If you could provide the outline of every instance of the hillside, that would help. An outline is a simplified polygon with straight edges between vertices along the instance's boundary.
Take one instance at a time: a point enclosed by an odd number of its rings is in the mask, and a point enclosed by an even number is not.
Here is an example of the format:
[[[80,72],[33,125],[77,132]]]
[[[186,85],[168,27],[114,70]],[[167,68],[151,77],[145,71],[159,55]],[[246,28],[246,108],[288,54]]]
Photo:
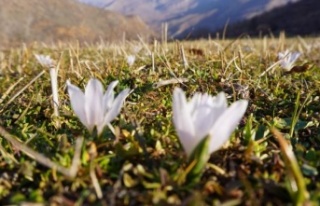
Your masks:
[[[86,3],[122,13],[138,15],[155,30],[160,31],[162,22],[168,22],[170,35],[174,38],[182,38],[199,33],[201,31],[211,32],[225,25],[228,21],[231,23],[241,20],[250,18],[254,16],[271,10],[280,6],[286,5],[289,2],[294,2],[298,0],[213,0],[190,0],[186,1],[176,0],[158,0],[154,1],[146,0],[132,0],[128,1],[124,0],[78,0]]]
[[[304,0],[294,3],[290,4],[287,6],[278,8],[264,14],[255,17],[249,20],[243,21],[229,26],[227,30],[227,37],[237,37],[243,34],[248,34],[251,36],[255,36],[268,34],[273,33],[271,34],[278,35],[281,31],[285,31],[287,36],[300,35],[305,36],[316,35],[320,35],[320,1],[316,0]],[[216,31],[221,33],[223,29]]]
[[[51,42],[76,40],[91,42],[102,40],[100,39],[113,41],[122,39],[125,32],[127,39],[136,38],[138,34],[146,36],[151,34],[149,28],[143,23],[139,17],[135,16],[128,17],[118,13],[104,10],[80,3],[73,0],[30,0],[26,1],[14,0],[8,1],[4,0],[0,0],[0,45],[4,46],[7,45],[20,44],[22,41],[27,43],[37,41],[50,43]]]

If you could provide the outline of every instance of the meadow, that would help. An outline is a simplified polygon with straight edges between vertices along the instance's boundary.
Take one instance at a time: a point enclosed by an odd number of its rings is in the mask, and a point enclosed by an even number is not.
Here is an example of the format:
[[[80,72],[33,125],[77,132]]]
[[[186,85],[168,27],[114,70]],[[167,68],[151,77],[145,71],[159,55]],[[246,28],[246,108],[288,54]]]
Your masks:
[[[291,38],[281,37],[252,39],[246,37],[230,40],[216,39],[148,44],[141,41],[118,44],[101,43],[94,45],[64,44],[47,45],[39,43],[0,51],[0,204],[43,205],[257,205],[317,205],[320,201],[320,103],[320,38]],[[249,101],[246,112],[227,143],[211,154],[201,173],[195,179],[189,176],[195,163],[189,160],[180,142],[173,121],[172,109],[173,93],[175,87],[183,88],[189,100],[196,92],[209,94],[214,96],[223,91],[227,97],[228,105],[241,99]],[[115,88],[117,94],[126,88],[131,90],[117,118],[111,122],[112,127],[105,127],[100,136],[89,132],[72,110],[67,89],[67,79],[83,91],[91,76],[102,82],[104,89],[114,80],[120,81]],[[58,72],[59,116],[54,112],[49,70],[37,62],[35,54],[49,55],[55,62]],[[278,54],[286,50],[302,53],[291,70],[286,72],[279,63]],[[134,60],[127,61],[127,56],[134,56]]]

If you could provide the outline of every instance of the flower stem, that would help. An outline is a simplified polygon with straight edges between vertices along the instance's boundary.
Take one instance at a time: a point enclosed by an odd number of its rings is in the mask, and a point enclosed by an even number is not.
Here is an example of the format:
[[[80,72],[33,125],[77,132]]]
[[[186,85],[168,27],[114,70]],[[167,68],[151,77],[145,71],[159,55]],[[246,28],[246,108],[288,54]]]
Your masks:
[[[56,68],[52,67],[54,68],[50,68],[51,85],[52,89],[53,100],[54,116],[59,116],[59,109],[58,111],[59,103],[58,90],[57,73],[58,72]]]

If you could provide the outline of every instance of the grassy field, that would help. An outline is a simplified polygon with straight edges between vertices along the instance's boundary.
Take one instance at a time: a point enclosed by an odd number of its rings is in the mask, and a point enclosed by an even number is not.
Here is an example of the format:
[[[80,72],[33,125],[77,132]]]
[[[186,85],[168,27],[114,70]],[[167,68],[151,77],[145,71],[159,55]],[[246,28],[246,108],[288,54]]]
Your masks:
[[[80,47],[76,44],[70,45],[36,45],[1,51],[0,59],[0,204],[32,203],[58,205],[262,205],[317,205],[320,201],[320,130],[319,125],[320,113],[320,39],[314,38],[307,39],[297,38],[287,39],[282,36],[274,39],[207,40],[190,42],[174,42],[166,44],[146,44],[139,42],[116,45],[104,44]],[[240,99],[248,99],[249,105],[244,116],[228,142],[220,150],[213,153],[199,179],[190,182],[187,178],[191,165],[180,143],[172,121],[172,96],[174,87],[181,87],[190,98],[195,92],[207,93],[215,95],[224,90],[230,104]],[[90,134],[81,123],[71,108],[66,86],[67,79],[83,90],[91,76],[101,80],[105,88],[114,80],[120,80],[115,93],[127,88],[133,89],[132,93],[128,96],[119,116],[112,122],[114,133],[107,126],[100,137]],[[49,70],[41,66],[35,58],[34,54],[48,55],[57,62],[60,104],[58,117],[53,115],[52,98]],[[295,65],[304,72],[286,72],[276,63],[278,54],[287,49],[302,53]],[[126,60],[126,55],[135,55],[136,60],[130,67]]]

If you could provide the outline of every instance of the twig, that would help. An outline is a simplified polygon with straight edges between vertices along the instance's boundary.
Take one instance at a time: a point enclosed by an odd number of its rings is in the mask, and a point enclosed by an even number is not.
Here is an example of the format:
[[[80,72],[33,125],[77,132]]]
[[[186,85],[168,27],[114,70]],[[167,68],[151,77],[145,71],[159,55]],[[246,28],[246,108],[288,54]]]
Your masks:
[[[164,80],[153,84],[154,89],[155,88],[158,88],[166,85],[173,84],[181,83],[184,84],[182,83],[190,81],[186,78],[171,78],[173,79]]]

